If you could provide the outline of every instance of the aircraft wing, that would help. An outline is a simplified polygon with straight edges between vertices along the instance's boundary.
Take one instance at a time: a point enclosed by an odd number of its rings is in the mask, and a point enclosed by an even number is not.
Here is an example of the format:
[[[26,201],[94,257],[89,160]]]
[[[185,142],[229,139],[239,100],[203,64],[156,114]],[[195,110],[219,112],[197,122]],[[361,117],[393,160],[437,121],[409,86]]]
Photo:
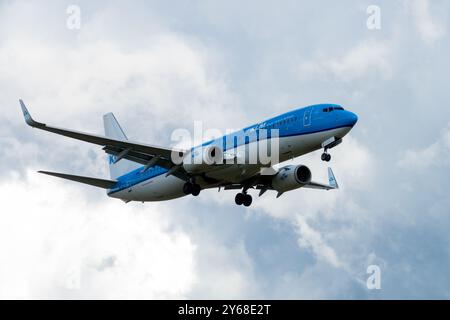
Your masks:
[[[328,177],[329,183],[328,185],[315,182],[311,181],[310,183],[303,186],[303,188],[320,189],[327,190],[338,189],[339,187],[336,180],[332,170],[331,168],[328,168]]]
[[[225,190],[248,189],[252,188],[256,189],[261,190],[260,196],[268,190],[274,190],[271,185],[271,181],[274,175],[279,174],[276,172],[272,175],[262,175],[258,174],[240,183],[231,184],[223,185]],[[318,189],[327,190],[338,189],[339,187],[336,180],[333,172],[331,168],[328,168],[328,176],[329,184],[324,184],[312,181],[307,184],[301,186],[301,188]],[[282,193],[279,193],[277,197],[281,196]]]
[[[148,164],[161,166],[169,169],[175,166],[172,160],[172,154],[176,153],[177,157],[181,157],[187,152],[184,150],[171,149],[125,140],[118,140],[99,135],[90,134],[51,126],[35,121],[31,116],[23,101],[19,100],[26,123],[30,126],[36,128],[79,140],[103,146],[105,152],[116,156],[117,161],[123,158],[140,163],[147,166]]]

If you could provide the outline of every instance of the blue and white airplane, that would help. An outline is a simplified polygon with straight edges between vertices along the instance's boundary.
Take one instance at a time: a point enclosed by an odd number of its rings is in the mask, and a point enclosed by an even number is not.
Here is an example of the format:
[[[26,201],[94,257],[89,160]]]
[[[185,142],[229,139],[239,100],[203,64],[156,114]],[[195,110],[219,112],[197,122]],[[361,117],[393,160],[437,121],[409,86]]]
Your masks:
[[[219,188],[241,190],[234,199],[237,205],[250,206],[253,201],[248,189],[259,189],[259,197],[268,190],[275,190],[278,198],[285,192],[300,188],[308,188],[328,190],[337,189],[338,185],[331,169],[328,168],[329,184],[313,182],[310,169],[304,165],[287,165],[275,170],[271,166],[277,163],[251,163],[247,161],[252,155],[250,150],[258,150],[250,146],[271,138],[270,132],[276,130],[278,137],[278,163],[315,151],[320,149],[324,150],[321,159],[328,162],[331,158],[328,150],[340,144],[344,136],[351,130],[358,120],[357,115],[336,104],[318,104],[291,111],[187,150],[160,147],[128,140],[123,130],[112,113],[103,116],[105,135],[96,135],[54,127],[33,120],[23,101],[19,100],[26,123],[32,127],[102,146],[104,151],[109,155],[110,179],[101,179],[53,172],[39,171],[41,173],[106,189],[109,197],[121,199],[125,202],[136,201],[140,202],[169,200],[188,195],[198,196],[202,189]],[[201,161],[190,161],[199,154]],[[243,161],[224,162],[224,158]],[[264,137],[261,133],[264,131],[270,133]],[[221,162],[214,160],[221,158]]]

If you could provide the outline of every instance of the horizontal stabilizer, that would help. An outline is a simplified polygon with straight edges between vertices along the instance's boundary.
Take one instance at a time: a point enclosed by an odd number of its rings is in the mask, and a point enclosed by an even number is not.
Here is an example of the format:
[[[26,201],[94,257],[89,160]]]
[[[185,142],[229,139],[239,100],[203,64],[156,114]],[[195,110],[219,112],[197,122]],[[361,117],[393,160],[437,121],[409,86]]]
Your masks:
[[[40,173],[65,179],[90,185],[93,186],[106,189],[110,189],[114,187],[118,181],[100,179],[88,177],[59,173],[43,171],[39,171],[39,173]]]

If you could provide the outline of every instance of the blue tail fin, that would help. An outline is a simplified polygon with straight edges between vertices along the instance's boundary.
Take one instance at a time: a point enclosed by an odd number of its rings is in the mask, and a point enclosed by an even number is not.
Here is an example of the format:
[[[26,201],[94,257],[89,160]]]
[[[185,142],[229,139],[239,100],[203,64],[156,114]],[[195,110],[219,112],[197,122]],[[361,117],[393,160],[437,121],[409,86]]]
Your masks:
[[[108,159],[111,179],[116,179],[121,176],[141,166],[140,164],[124,159],[123,159],[115,163],[116,157],[112,155],[109,155]],[[115,117],[113,113],[109,113],[103,116],[105,136],[111,138],[118,140],[129,140],[118,122]]]

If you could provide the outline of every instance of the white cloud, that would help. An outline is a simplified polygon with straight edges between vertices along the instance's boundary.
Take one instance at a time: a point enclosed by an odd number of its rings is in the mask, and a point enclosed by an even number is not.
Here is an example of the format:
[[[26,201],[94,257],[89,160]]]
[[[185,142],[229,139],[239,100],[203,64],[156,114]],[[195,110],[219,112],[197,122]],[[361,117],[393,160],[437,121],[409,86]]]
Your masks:
[[[321,53],[314,57],[313,60],[304,62],[299,65],[298,73],[301,79],[306,79],[309,77],[317,75],[322,76],[329,74],[337,78],[342,81],[351,81],[366,77],[371,74],[375,74],[383,79],[387,79],[391,77],[393,72],[393,67],[390,58],[391,50],[388,43],[374,40],[364,40],[354,47],[349,49],[345,54],[339,54],[338,50],[333,52]]]
[[[194,263],[195,246],[187,235],[181,232],[168,230],[169,222],[164,214],[165,209],[157,205],[150,206],[128,205],[112,200],[87,203],[84,195],[66,183],[55,180],[51,181],[28,171],[25,181],[16,177],[8,181],[4,180],[0,185],[2,212],[0,219],[0,298],[180,298],[185,297],[195,280]],[[100,196],[104,196],[101,191],[96,191]]]
[[[180,203],[134,203],[126,204],[114,199],[108,199],[103,191],[40,175],[28,169],[23,177],[14,172],[0,182],[2,209],[0,220],[0,298],[39,299],[57,298],[70,299],[110,299],[123,298],[127,299],[242,298],[259,297],[263,296],[253,272],[253,263],[242,241],[234,246],[224,245],[215,233],[212,240],[209,229],[192,230],[182,227],[173,212],[180,211]]]
[[[427,44],[431,44],[438,40],[444,36],[446,32],[446,27],[439,22],[436,18],[431,15],[430,10],[430,6],[431,2],[427,0],[415,0],[407,3],[411,4],[411,6],[414,19],[415,25],[421,37]]]
[[[196,251],[196,273],[198,274],[197,281],[193,284],[192,289],[189,294],[189,298],[228,299],[231,297],[238,299],[252,298],[264,296],[262,292],[258,290],[260,284],[253,274],[253,261],[249,256],[243,243],[239,243],[235,246],[225,246],[219,243],[210,243],[206,240]]]
[[[334,250],[330,246],[326,244],[322,237],[320,233],[309,226],[305,219],[299,215],[297,217],[297,224],[299,236],[298,242],[301,247],[311,248],[314,253],[318,259],[323,260],[329,263],[335,267],[339,267],[343,264],[339,260]]]
[[[9,43],[0,47],[0,69],[5,70],[0,77],[0,82],[7,82],[23,90],[8,93],[1,102],[16,105],[18,97],[23,97],[30,104],[32,112],[50,121],[76,115],[75,119],[84,113],[101,114],[112,110],[126,112],[133,107],[135,113],[144,106],[149,113],[160,118],[153,120],[152,125],[158,128],[160,121],[164,122],[189,119],[208,119],[217,126],[226,124],[226,119],[221,112],[226,104],[233,110],[237,104],[226,90],[224,84],[211,73],[205,57],[178,38],[172,35],[163,35],[155,38],[147,48],[135,51],[124,50],[112,42],[99,42],[84,44],[73,51],[69,48],[59,48],[37,43]],[[17,73],[25,76],[16,78]],[[233,112],[239,113],[237,109]]]
[[[206,121],[206,127],[227,128],[237,117],[244,125],[246,117],[237,99],[228,89],[225,72],[216,58],[216,53],[197,41],[177,34],[160,26],[155,33],[139,34],[134,38],[143,40],[129,43],[115,33],[124,34],[112,21],[109,14],[100,14],[94,19],[85,21],[75,36],[63,27],[53,34],[55,39],[43,38],[39,35],[31,37],[29,33],[17,31],[3,34],[0,44],[0,81],[5,87],[4,93],[0,98],[0,105],[7,106],[16,112],[2,114],[6,119],[15,121],[19,112],[18,99],[23,98],[36,118],[51,123],[64,125],[61,120],[69,118],[72,126],[83,124],[81,129],[101,132],[101,115],[110,111],[116,112],[126,129],[132,127],[131,137],[147,135],[142,140],[153,143],[160,138],[159,133],[175,126],[183,126],[191,129],[194,120]],[[47,13],[32,14],[34,6],[41,6],[33,3],[8,5],[1,16],[8,12],[17,16],[15,20],[22,21],[19,29],[32,31],[34,25],[45,19]],[[2,29],[15,29],[10,18],[2,22]],[[52,24],[56,17],[49,13]],[[64,9],[60,15],[66,15]]]
[[[404,151],[397,163],[397,165],[403,168],[408,169],[425,169],[431,167],[444,166],[448,166],[450,162],[450,124],[443,132],[439,138],[435,142],[428,146],[424,148],[420,149],[411,149]]]

